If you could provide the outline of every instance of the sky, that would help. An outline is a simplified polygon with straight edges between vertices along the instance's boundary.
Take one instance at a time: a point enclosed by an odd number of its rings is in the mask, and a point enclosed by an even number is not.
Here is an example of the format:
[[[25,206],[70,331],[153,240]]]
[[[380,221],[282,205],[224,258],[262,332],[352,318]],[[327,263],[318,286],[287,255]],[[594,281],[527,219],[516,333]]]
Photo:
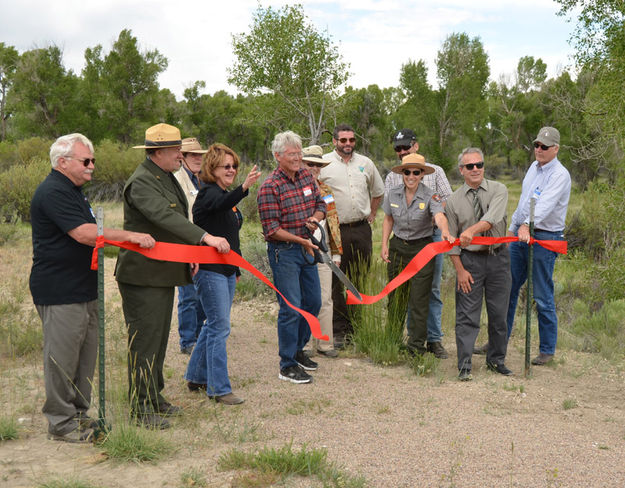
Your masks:
[[[501,76],[511,77],[521,56],[540,58],[547,64],[548,76],[553,77],[573,65],[573,50],[568,42],[575,24],[556,15],[560,5],[551,0],[439,0],[435,1],[385,0],[301,0],[305,13],[317,30],[327,32],[350,67],[349,85],[359,89],[375,83],[380,87],[398,86],[401,65],[409,60],[423,59],[428,67],[430,83],[436,85],[436,55],[446,37],[453,33],[465,32],[472,38],[479,36],[488,55],[492,79],[498,81]],[[160,87],[170,89],[180,101],[184,90],[200,79],[206,82],[205,93],[212,94],[220,89],[235,94],[237,89],[227,83],[227,68],[233,64],[232,35],[248,31],[258,0],[203,1],[193,0],[54,0],[0,0],[0,42],[13,46],[20,52],[53,44],[62,48],[65,67],[79,74],[84,66],[84,50],[99,44],[107,54],[122,29],[131,29],[142,50],[156,49],[169,60],[168,68],[159,78]],[[279,8],[291,2],[264,0],[259,5]]]

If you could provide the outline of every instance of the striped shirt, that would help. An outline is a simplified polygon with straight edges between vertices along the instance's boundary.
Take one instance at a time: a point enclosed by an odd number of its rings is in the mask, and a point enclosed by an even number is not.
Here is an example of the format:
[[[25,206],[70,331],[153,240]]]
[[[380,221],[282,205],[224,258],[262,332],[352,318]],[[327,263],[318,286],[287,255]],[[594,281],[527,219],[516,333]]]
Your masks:
[[[280,229],[282,229],[302,238],[308,238],[305,229],[306,221],[317,211],[326,212],[326,205],[322,198],[312,175],[307,169],[299,169],[292,180],[279,166],[268,177],[262,184],[258,192],[257,199],[258,208],[264,236],[266,241],[273,241],[271,236]]]

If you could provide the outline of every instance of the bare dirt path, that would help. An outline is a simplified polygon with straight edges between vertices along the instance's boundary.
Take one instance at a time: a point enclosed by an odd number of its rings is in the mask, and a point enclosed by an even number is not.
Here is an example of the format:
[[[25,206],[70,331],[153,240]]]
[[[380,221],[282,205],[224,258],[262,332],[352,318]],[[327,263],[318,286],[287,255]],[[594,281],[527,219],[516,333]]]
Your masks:
[[[0,487],[33,487],[49,479],[76,477],[101,487],[180,487],[182,472],[192,468],[203,472],[210,487],[236,486],[240,473],[217,471],[217,458],[231,448],[249,451],[265,446],[280,447],[292,441],[294,447],[327,448],[329,459],[351,474],[364,476],[371,487],[625,487],[625,403],[623,370],[592,355],[565,351],[555,366],[535,368],[532,379],[522,377],[523,352],[516,342],[510,347],[507,364],[517,375],[508,379],[487,371],[480,357],[474,359],[474,382],[457,382],[453,338],[449,333],[443,341],[452,354],[431,377],[417,377],[406,367],[380,367],[363,358],[344,356],[337,359],[319,358],[320,367],[312,385],[296,385],[279,381],[275,316],[277,307],[272,296],[262,300],[235,303],[229,349],[230,374],[235,391],[247,400],[239,408],[216,405],[200,394],[188,392],[182,377],[187,357],[179,354],[175,323],[172,328],[167,363],[167,397],[186,409],[183,417],[175,421],[172,429],[162,434],[177,447],[175,453],[154,464],[124,464],[105,459],[97,447],[66,444],[47,440],[41,411],[42,372],[38,364],[16,364],[10,377],[2,376],[2,408],[13,412],[24,409],[21,439],[0,444]],[[108,382],[115,399],[109,409],[114,420],[120,418],[125,388],[123,355],[112,353],[111,361],[118,366]],[[278,486],[322,486],[313,479],[293,477]],[[124,336],[120,325],[110,325],[109,340],[123,344]],[[26,405],[11,405],[12,400]]]

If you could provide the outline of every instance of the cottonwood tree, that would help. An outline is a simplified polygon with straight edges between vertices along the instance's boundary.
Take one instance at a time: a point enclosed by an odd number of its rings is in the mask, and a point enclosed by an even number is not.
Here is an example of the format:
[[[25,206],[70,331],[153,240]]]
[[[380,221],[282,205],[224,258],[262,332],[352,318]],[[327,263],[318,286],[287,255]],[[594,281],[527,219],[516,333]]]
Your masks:
[[[280,120],[282,128],[302,123],[307,127],[311,144],[317,143],[325,127],[326,112],[337,91],[349,77],[348,64],[343,61],[337,47],[333,45],[327,33],[318,31],[305,15],[302,5],[286,5],[280,10],[259,7],[254,14],[249,31],[231,36],[236,61],[229,71],[229,82],[248,95],[275,94],[278,102],[271,112],[265,114],[266,121]]]

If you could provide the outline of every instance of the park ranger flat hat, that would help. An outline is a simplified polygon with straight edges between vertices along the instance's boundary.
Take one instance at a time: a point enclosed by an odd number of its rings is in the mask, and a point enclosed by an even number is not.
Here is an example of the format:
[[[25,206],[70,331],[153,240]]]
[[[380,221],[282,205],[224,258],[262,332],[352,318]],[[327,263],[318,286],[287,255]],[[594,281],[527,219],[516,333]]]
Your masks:
[[[182,140],[182,145],[181,150],[182,154],[187,153],[204,154],[208,152],[208,150],[202,150],[199,141],[195,138],[186,138]]]
[[[182,143],[179,129],[168,124],[160,123],[147,129],[145,135],[145,144],[140,146],[134,146],[135,149],[155,149],[181,146]]]
[[[412,153],[403,157],[401,164],[395,166],[390,170],[396,173],[401,174],[404,169],[414,168],[421,169],[424,174],[430,174],[435,172],[434,168],[425,164],[425,159],[421,154]]]

